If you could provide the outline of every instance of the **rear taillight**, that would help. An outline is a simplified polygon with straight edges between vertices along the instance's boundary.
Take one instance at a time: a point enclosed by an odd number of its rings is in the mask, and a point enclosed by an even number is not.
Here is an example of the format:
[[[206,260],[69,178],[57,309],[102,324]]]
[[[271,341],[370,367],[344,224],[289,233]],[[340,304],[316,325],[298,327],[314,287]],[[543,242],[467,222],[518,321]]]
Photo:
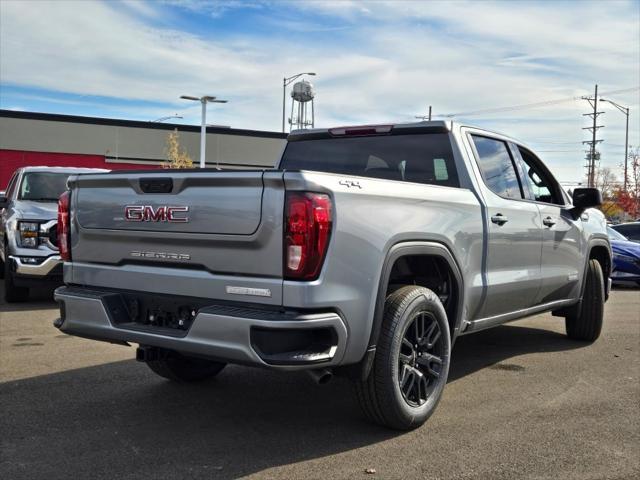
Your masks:
[[[60,255],[63,261],[71,261],[70,236],[70,216],[69,212],[70,200],[70,191],[66,191],[60,195],[58,202],[57,230],[58,240],[58,246]]]
[[[325,257],[330,237],[332,221],[332,207],[330,197],[324,194],[305,192],[290,192],[286,194],[285,215],[284,268],[284,277],[288,279],[303,280],[312,280],[318,277]]]

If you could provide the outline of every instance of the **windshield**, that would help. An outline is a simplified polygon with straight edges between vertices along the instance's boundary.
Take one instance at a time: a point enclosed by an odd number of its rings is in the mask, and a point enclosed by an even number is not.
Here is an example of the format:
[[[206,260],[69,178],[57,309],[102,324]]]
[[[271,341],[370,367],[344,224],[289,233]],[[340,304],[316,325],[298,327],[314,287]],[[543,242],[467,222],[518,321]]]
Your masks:
[[[30,172],[23,176],[18,198],[21,200],[44,201],[57,201],[59,197],[66,189],[66,184],[69,173]]]
[[[608,237],[609,235],[610,239],[627,241],[628,239],[624,236],[615,230],[609,227],[607,227]]]

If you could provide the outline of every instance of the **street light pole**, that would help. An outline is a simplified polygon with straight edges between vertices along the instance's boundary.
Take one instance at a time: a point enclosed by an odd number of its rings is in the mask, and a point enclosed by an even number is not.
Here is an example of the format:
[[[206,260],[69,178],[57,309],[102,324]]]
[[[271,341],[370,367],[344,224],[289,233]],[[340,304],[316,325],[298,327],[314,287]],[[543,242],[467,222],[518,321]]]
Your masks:
[[[624,173],[623,188],[625,192],[627,189],[627,184],[628,162],[628,144],[629,122],[630,107],[625,107],[607,99],[601,99],[602,102],[606,102],[611,104],[615,107],[626,116],[625,146],[624,169]]]
[[[200,144],[200,168],[202,169],[206,167],[206,108],[207,102],[204,97],[200,99],[201,103],[201,121]]]
[[[301,76],[306,75],[314,76],[317,74],[313,72],[305,72],[294,75],[290,77],[283,77],[283,90],[282,113],[282,133],[286,132],[285,131],[286,101],[286,87],[294,81]]]
[[[198,97],[183,95],[179,98],[194,101],[199,101],[202,107],[201,120],[200,149],[200,168],[206,168],[206,109],[207,103],[227,103],[227,100],[219,100],[212,96],[206,96]]]
[[[286,95],[287,77],[283,78],[283,92],[282,113],[282,133],[286,132],[285,131],[285,125],[286,105]]]

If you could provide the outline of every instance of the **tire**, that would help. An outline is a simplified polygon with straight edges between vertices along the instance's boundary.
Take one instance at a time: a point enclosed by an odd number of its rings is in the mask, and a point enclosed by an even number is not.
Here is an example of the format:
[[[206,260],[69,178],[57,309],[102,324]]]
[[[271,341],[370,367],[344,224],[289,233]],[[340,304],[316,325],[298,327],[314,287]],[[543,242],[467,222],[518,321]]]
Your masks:
[[[8,249],[5,244],[4,251],[4,256],[7,261],[3,262],[4,280],[4,298],[7,303],[14,303],[23,302],[28,299],[29,289],[25,287],[19,287],[14,284],[13,275],[10,269],[10,263],[8,260]]]
[[[149,368],[158,375],[172,381],[185,383],[190,382],[199,382],[214,377],[223,370],[226,364],[183,355],[177,352],[170,351],[165,358],[146,362]]]
[[[588,265],[585,288],[581,305],[578,312],[572,312],[565,317],[566,333],[569,338],[582,341],[593,342],[600,336],[603,324],[604,314],[605,290],[604,280],[601,266],[597,260],[591,258]]]
[[[437,295],[429,289],[416,286],[405,286],[393,292],[386,300],[382,326],[371,371],[366,380],[355,380],[356,395],[366,417],[373,422],[396,430],[409,430],[421,426],[433,413],[441,397],[448,376],[451,346],[447,315]]]

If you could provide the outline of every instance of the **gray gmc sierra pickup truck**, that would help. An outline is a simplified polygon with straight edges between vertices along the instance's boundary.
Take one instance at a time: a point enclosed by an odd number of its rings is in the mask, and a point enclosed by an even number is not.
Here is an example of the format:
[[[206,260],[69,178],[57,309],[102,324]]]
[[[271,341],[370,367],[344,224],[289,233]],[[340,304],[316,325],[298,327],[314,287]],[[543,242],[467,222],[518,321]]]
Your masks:
[[[538,157],[518,141],[496,133],[444,121],[300,131],[291,133],[277,169],[246,171],[186,170],[109,173],[71,177],[59,203],[58,235],[66,285],[55,292],[62,316],[54,324],[68,334],[121,344],[138,343],[137,357],[159,375],[177,381],[197,381],[217,375],[228,362],[286,370],[306,369],[321,384],[337,373],[351,377],[365,415],[377,423],[401,430],[420,426],[433,413],[446,383],[454,340],[459,336],[548,310],[565,319],[568,337],[591,343],[600,335],[612,256],[603,215],[589,208],[602,203],[598,189],[575,189],[571,200]]]

